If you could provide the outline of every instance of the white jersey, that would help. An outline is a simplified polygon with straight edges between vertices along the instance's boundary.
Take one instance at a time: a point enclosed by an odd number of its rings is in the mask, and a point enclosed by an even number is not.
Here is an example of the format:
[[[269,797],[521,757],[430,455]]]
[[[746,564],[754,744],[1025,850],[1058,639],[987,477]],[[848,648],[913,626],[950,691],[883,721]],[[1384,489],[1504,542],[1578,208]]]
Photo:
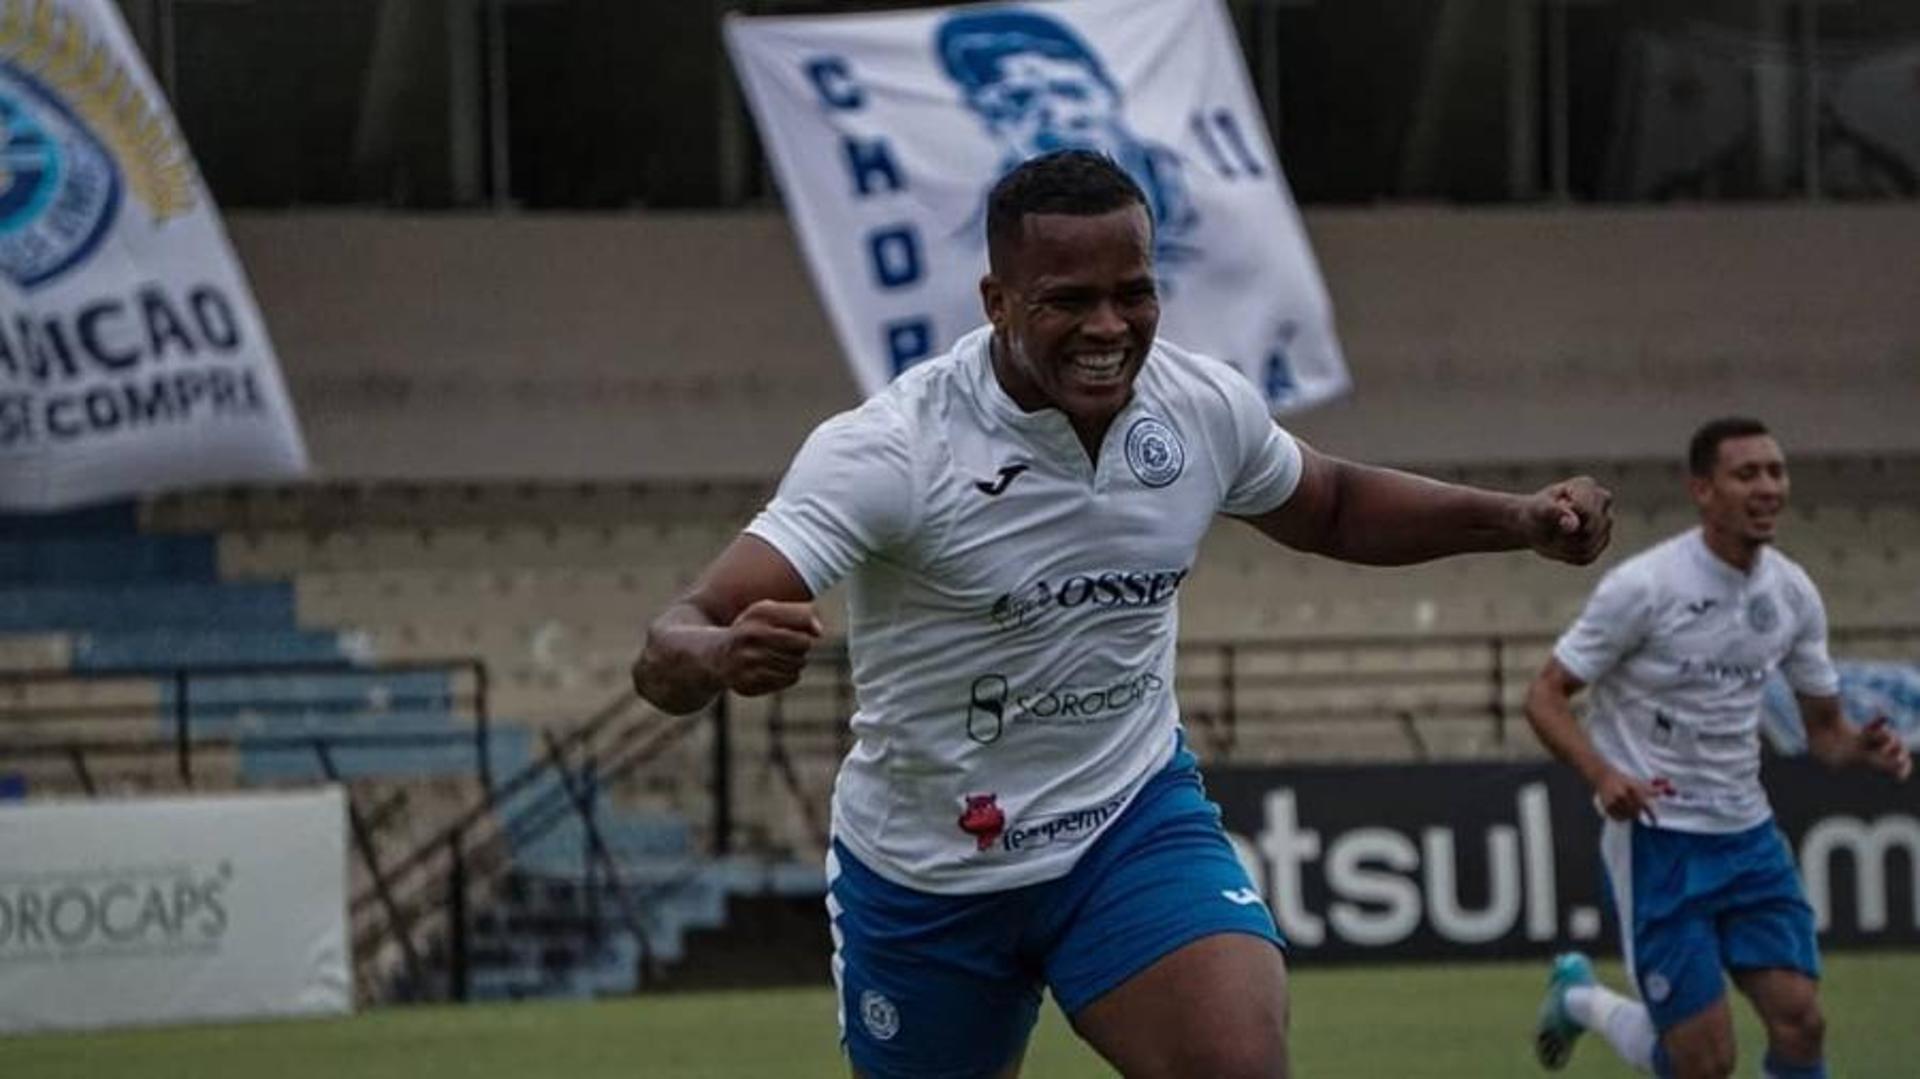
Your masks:
[[[1061,876],[1173,753],[1179,713],[1173,695],[1177,595],[1215,513],[1258,514],[1283,504],[1299,481],[1301,450],[1272,420],[1255,387],[1225,364],[1157,342],[1093,462],[1060,410],[1022,411],[998,384],[989,359],[990,332],[985,327],[962,338],[948,355],[915,367],[859,408],[822,423],[798,453],[775,498],[747,529],[782,552],[816,595],[849,576],[849,642],[858,709],[851,722],[856,741],[834,785],[833,833],[864,863],[896,884],[961,895],[1016,887]]]
[[[1762,549],[1751,573],[1744,573],[1712,554],[1697,527],[1628,559],[1605,575],[1577,622],[1557,641],[1553,656],[1572,674],[1591,685],[1590,735],[1597,751],[1616,769],[1642,780],[1666,779],[1674,789],[1655,806],[1659,826],[1682,831],[1716,833],[1744,830],[1769,820],[1772,812],[1759,780],[1762,686],[1777,665],[1798,694],[1835,696],[1839,680],[1828,654],[1826,618],[1820,595],[1803,569],[1770,546]]]

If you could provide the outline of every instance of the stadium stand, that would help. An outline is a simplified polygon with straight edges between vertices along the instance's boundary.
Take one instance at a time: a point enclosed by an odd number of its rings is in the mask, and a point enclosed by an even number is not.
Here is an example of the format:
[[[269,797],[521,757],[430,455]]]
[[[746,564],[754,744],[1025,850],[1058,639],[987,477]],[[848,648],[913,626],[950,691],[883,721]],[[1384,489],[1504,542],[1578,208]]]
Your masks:
[[[345,781],[356,806],[353,917],[364,1000],[589,995],[699,979],[684,957],[722,921],[756,917],[752,901],[818,895],[826,797],[853,703],[842,655],[828,647],[795,690],[673,723],[629,701],[628,668],[645,622],[750,517],[809,428],[858,399],[731,88],[710,5],[502,4],[506,96],[480,95],[478,35],[396,34],[371,0],[299,6],[127,3],[215,191],[266,314],[322,478],[310,483],[190,491],[47,517],[0,517],[0,800]],[[1911,301],[1920,216],[1910,204],[1824,201],[1811,164],[1730,180],[1734,197],[1803,201],[1592,206],[1574,200],[1657,197],[1617,187],[1609,154],[1645,133],[1594,119],[1642,90],[1627,61],[1674,4],[1554,4],[1562,48],[1525,40],[1529,5],[1427,5],[1481,25],[1441,34],[1409,4],[1235,4],[1270,116],[1338,311],[1355,393],[1286,423],[1325,450],[1514,490],[1590,469],[1617,493],[1618,527],[1607,559],[1583,571],[1495,555],[1402,570],[1362,570],[1275,549],[1246,528],[1221,523],[1183,590],[1180,692],[1197,749],[1212,762],[1505,759],[1538,753],[1519,726],[1519,693],[1598,575],[1619,558],[1691,523],[1677,443],[1703,415],[1741,409],[1773,420],[1794,459],[1795,499],[1783,544],[1823,586],[1842,656],[1912,662],[1920,651],[1920,306]],[[1545,113],[1540,73],[1584,56],[1569,89],[1579,121]],[[1874,13],[1894,27],[1912,5],[1859,1],[1821,7],[1828,28]],[[1433,63],[1327,65],[1328,40],[1364,56],[1407,54]],[[758,12],[901,5],[766,0]],[[820,603],[832,637],[844,624],[837,595]],[[1541,130],[1571,157],[1547,165]],[[647,212],[534,214],[516,208]]]
[[[367,483],[203,491],[13,528],[0,546],[0,660],[8,747],[58,739],[126,743],[124,717],[141,715],[155,750],[93,745],[84,782],[103,792],[312,782],[332,770],[353,782],[384,867],[449,844],[448,825],[486,806],[461,832],[499,830],[495,843],[464,852],[473,918],[459,958],[461,992],[473,997],[584,996],[673,983],[688,940],[721,927],[744,900],[818,888],[811,859],[825,839],[825,802],[852,703],[845,667],[831,649],[791,693],[733,704],[725,733],[704,719],[616,775],[595,779],[600,756],[585,752],[573,769],[544,767],[543,742],[623,696],[642,621],[681,588],[769,494],[764,482],[697,483]],[[1678,468],[1666,461],[1600,466],[1621,507],[1613,549],[1600,565],[1577,571],[1518,556],[1481,556],[1400,570],[1363,570],[1275,548],[1251,530],[1224,522],[1212,532],[1183,594],[1182,700],[1200,752],[1218,762],[1504,759],[1537,755],[1519,720],[1520,695],[1550,640],[1611,562],[1692,521]],[[1920,538],[1920,460],[1896,455],[1798,460],[1786,546],[1823,584],[1844,654],[1861,659],[1910,655],[1920,616],[1913,547]],[[453,994],[455,953],[445,925],[401,949],[364,858],[356,862],[357,926],[367,935],[362,992],[382,1000]],[[43,753],[0,765],[12,795],[80,790],[71,754]],[[1528,463],[1439,469],[1446,477],[1522,490],[1544,482],[1564,466]],[[483,751],[446,733],[472,730],[459,701],[484,692],[492,726]],[[167,752],[183,716],[196,743],[189,777]],[[352,744],[368,731],[426,737],[420,745]],[[519,775],[521,802],[498,798],[498,784]],[[446,891],[420,886],[422,920]],[[821,608],[837,633],[843,612],[831,596]],[[569,775],[589,792],[567,812]],[[311,739],[336,739],[323,763]],[[476,782],[483,758],[497,788]]]
[[[499,710],[547,724],[582,714],[625,684],[641,621],[686,583],[768,494],[764,483],[403,485],[216,492],[156,500],[146,511],[150,529],[197,527],[218,536],[222,573],[246,585],[290,579],[305,630],[343,633],[366,657],[389,661],[468,653],[484,661]],[[1614,548],[1600,565],[1576,571],[1520,556],[1484,556],[1391,571],[1360,569],[1277,549],[1252,531],[1224,523],[1211,534],[1182,601],[1190,713],[1235,716],[1235,760],[1492,756],[1535,753],[1531,738],[1507,739],[1524,683],[1543,656],[1544,637],[1566,623],[1606,565],[1692,522],[1678,465],[1663,461],[1603,463],[1597,473],[1616,493],[1621,508]],[[1920,488],[1920,462],[1894,457],[1816,457],[1796,464],[1798,492],[1785,546],[1820,578],[1840,629],[1901,628],[1920,622],[1909,552],[1916,523],[1908,495]],[[787,729],[843,719],[845,690],[824,670],[817,688],[801,690],[780,720]],[[1544,483],[1566,465],[1531,463],[1441,469],[1447,477],[1518,490]],[[773,754],[768,707],[746,702],[735,751],[749,761]],[[805,835],[769,826],[754,834],[775,849],[805,850]],[[1218,690],[1224,642],[1238,642],[1231,705]],[[739,790],[777,791],[765,764],[738,784]],[[792,821],[793,814],[771,806],[742,818]],[[831,758],[839,747],[831,737],[802,756]],[[805,788],[817,794],[828,770],[809,760],[817,775]],[[822,611],[837,624],[839,605],[829,600]],[[677,799],[697,804],[699,792],[682,789]]]
[[[705,746],[665,743],[648,751],[649,772],[592,772],[608,760],[554,768],[550,739],[617,693],[619,714],[635,711],[623,687],[637,611],[659,603],[683,580],[687,559],[613,570],[633,553],[608,521],[620,492],[408,492],[399,511],[417,521],[422,500],[455,520],[447,529],[389,529],[368,554],[358,522],[396,510],[379,499],[276,492],[220,503],[246,520],[332,517],[361,565],[414,569],[338,569],[341,544],[286,543],[279,573],[258,561],[221,573],[217,551],[262,549],[257,528],[236,544],[204,510],[192,530],[143,528],[131,503],[82,514],[0,518],[0,770],[7,798],[220,790],[344,781],[355,804],[357,927],[365,931],[358,977],[367,1000],[450,994],[452,960],[447,931],[402,948],[385,876],[392,866],[448,843],[448,828],[495,833],[493,860],[473,858],[474,901],[485,904],[461,959],[460,995],[509,997],[630,991],[644,972],[678,960],[687,931],[719,925],[730,888],[766,888],[766,871],[696,858],[687,813],[706,810]],[[475,509],[476,501],[549,522],[520,532],[495,532],[503,514]],[[611,764],[635,728],[601,723]],[[145,508],[146,519],[186,523],[180,509],[164,499]],[[596,654],[580,644],[614,621],[627,627]],[[504,705],[538,721],[531,725],[489,716]],[[817,870],[799,875],[802,889],[817,886]],[[469,536],[468,545],[438,543],[440,535]],[[686,759],[660,768],[662,748]],[[319,569],[302,571],[309,550]]]

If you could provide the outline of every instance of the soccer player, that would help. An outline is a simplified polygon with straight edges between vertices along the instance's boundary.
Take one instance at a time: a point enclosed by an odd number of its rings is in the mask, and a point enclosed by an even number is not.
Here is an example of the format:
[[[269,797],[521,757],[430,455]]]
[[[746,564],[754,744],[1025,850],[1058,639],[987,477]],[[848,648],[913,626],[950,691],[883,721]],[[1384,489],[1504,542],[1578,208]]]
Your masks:
[[[638,694],[671,714],[697,710],[722,691],[761,695],[794,684],[822,630],[812,599],[849,577],[849,643],[857,692],[856,740],[837,777],[827,868],[842,1036],[857,1076],[913,1077],[1017,1075],[1044,985],[1086,1041],[1125,1075],[1237,1079],[1286,1075],[1286,973],[1278,931],[1203,793],[1174,700],[1175,599],[1215,514],[1237,516],[1282,544],[1350,561],[1396,565],[1460,552],[1524,549],[1579,564],[1594,559],[1609,537],[1608,493],[1583,477],[1520,496],[1450,485],[1319,455],[1276,426],[1256,389],[1232,367],[1158,340],[1152,222],[1139,186],[1106,156],[1071,149],[1026,161],[998,182],[988,200],[989,271],[980,285],[988,325],[963,337],[948,355],[915,367],[860,407],[824,422],[801,448],[772,502],[651,626],[633,673]]]
[[[1536,1030],[1536,1051],[1543,1066],[1563,1067],[1580,1032],[1593,1029],[1640,1071],[1689,1079],[1732,1075],[1735,1045],[1723,970],[1755,1007],[1768,1033],[1765,1074],[1778,1079],[1825,1077],[1813,917],[1759,781],[1759,726],[1763,683],[1779,667],[1797,696],[1812,754],[1832,766],[1862,765],[1904,780],[1912,768],[1908,752],[1882,721],[1858,728],[1841,713],[1821,597],[1805,571],[1771,546],[1790,485],[1782,450],[1760,421],[1726,417],[1701,426],[1689,446],[1690,489],[1701,524],[1623,562],[1607,574],[1530,687],[1526,715],[1547,749],[1586,778],[1605,817],[1601,846],[1637,1002],[1596,984],[1587,958],[1574,952],[1556,959]],[[1569,707],[1575,693],[1592,685],[1590,725],[1584,732]]]

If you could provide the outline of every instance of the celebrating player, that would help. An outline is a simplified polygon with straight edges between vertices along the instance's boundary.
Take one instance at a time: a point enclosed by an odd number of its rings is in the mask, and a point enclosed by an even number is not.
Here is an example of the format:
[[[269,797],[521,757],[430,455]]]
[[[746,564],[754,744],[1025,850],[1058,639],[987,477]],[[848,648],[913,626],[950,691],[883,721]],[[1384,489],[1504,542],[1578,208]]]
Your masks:
[[[1598,985],[1584,955],[1557,958],[1535,1032],[1538,1057],[1550,1070],[1563,1067],[1580,1032],[1596,1029],[1621,1057],[1643,1071],[1691,1079],[1732,1075],[1735,1045],[1723,971],[1752,1003],[1768,1031],[1765,1074],[1776,1079],[1821,1079],[1826,1076],[1817,993],[1819,966],[1812,914],[1759,780],[1759,720],[1764,680],[1778,666],[1796,693],[1813,755],[1833,766],[1861,765],[1904,779],[1912,768],[1908,752],[1882,721],[1858,728],[1841,713],[1821,597],[1805,571],[1771,546],[1790,486],[1782,450],[1759,421],[1731,417],[1707,423],[1693,437],[1689,453],[1690,487],[1702,524],[1620,564],[1605,577],[1529,689],[1527,717],[1545,746],[1588,780],[1606,820],[1601,844],[1637,1002]],[[1592,685],[1590,734],[1574,719],[1569,699]]]
[[[1608,494],[1584,477],[1519,496],[1450,485],[1322,456],[1276,427],[1256,389],[1232,367],[1158,340],[1153,225],[1142,191],[1120,166],[1096,152],[1069,149],[1022,163],[992,190],[987,215],[989,270],[980,287],[988,323],[855,409],[822,423],[799,452],[773,501],[652,626],[633,673],[637,692],[669,713],[696,710],[721,692],[768,693],[793,684],[822,630],[813,597],[848,577],[856,740],[836,780],[828,874],[843,1036],[856,1074],[873,1077],[1016,1075],[1044,986],[1097,1052],[1127,1076],[1270,1077],[1286,1074],[1287,976],[1278,932],[1204,796],[1174,698],[1175,599],[1214,516],[1233,515],[1287,546],[1359,563],[1403,564],[1461,552],[1530,548],[1550,558],[1587,563],[1609,539]]]

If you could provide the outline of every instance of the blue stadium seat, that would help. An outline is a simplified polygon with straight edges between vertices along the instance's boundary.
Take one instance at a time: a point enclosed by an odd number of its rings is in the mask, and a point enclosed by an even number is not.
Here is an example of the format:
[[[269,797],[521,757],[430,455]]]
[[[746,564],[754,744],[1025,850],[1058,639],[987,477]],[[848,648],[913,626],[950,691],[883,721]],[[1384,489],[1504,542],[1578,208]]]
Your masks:
[[[235,666],[346,661],[338,633],[289,629],[234,632],[220,629],[183,630],[174,628],[120,632],[96,631],[75,635],[71,664],[76,670],[103,671],[168,667]]]
[[[137,504],[132,499],[95,505],[69,511],[41,514],[0,514],[0,535],[13,539],[53,539],[100,535],[132,535],[139,531],[139,513]]]
[[[478,764],[476,733],[467,720],[453,715],[453,688],[445,671],[376,672],[356,670],[343,664],[338,670],[291,674],[190,675],[185,684],[190,728],[194,738],[222,737],[239,739],[241,778],[250,785],[316,781],[326,776],[321,760],[309,743],[285,744],[285,739],[379,734],[440,736],[436,740],[384,745],[336,745],[329,748],[335,768],[345,778],[419,778],[472,775]],[[161,681],[154,722],[158,733],[171,734],[181,686],[171,680]],[[492,731],[491,750],[506,759],[526,759],[526,732],[509,727]]]
[[[0,634],[68,630],[181,628],[185,629],[276,630],[296,628],[292,585],[284,583],[241,584],[120,584],[104,587],[75,585],[29,586],[0,590]]]
[[[210,583],[217,581],[217,543],[210,537],[186,535],[90,535],[53,538],[8,538],[0,541],[0,585],[105,584],[151,582]]]

